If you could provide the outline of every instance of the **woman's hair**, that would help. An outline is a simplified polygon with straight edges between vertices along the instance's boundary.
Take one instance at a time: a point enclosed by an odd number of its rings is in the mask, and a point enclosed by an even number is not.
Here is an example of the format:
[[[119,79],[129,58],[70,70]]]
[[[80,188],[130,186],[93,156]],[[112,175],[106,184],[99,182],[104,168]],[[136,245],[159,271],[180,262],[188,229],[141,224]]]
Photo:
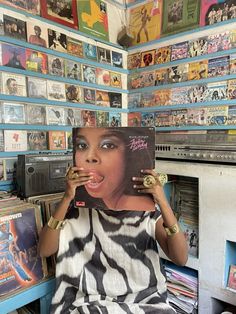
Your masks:
[[[114,133],[114,135],[121,139],[125,146],[125,159],[124,182],[123,180],[124,188],[124,194],[129,195],[140,195],[133,187],[132,177],[138,177],[142,176],[141,169],[153,169],[155,162],[155,132],[154,128],[136,127],[107,127],[103,129],[109,130],[109,132]],[[86,199],[89,203],[93,203],[96,208],[101,208],[103,209],[107,207],[102,200],[94,198],[89,195],[83,186],[79,187],[80,191],[80,194],[86,195]],[[76,145],[76,141],[77,137],[80,132],[81,128],[73,128],[73,151],[74,165],[75,163]]]

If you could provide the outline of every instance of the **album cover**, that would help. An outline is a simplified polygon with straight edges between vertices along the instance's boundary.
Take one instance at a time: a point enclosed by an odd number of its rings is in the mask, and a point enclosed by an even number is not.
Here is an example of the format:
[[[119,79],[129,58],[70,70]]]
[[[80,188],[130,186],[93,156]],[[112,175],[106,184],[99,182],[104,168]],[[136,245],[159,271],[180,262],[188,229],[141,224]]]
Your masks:
[[[201,126],[206,125],[207,111],[207,109],[205,108],[201,108],[201,107],[199,108],[188,108],[187,111],[187,124],[191,126]]]
[[[40,98],[44,99],[47,98],[47,81],[48,80],[35,77],[27,77],[27,83],[28,97],[35,98]]]
[[[112,87],[121,88],[122,88],[122,74],[115,72],[111,72],[110,70],[110,84]]]
[[[78,22],[76,6],[76,0],[65,0],[59,1],[41,0],[41,12],[42,16],[48,19],[64,25],[70,27],[77,29],[78,27]]]
[[[49,150],[62,150],[66,149],[66,133],[63,131],[59,131],[51,130],[49,131],[48,132],[48,142]]]
[[[77,57],[82,58],[83,58],[83,46],[82,41],[78,40],[77,40],[71,37],[67,37],[67,53],[68,53]]]
[[[64,59],[65,69],[65,77],[76,80],[81,80],[82,78],[82,73],[81,64],[72,60],[67,60],[69,59],[65,60]]]
[[[156,50],[155,59],[155,64],[161,64],[165,63],[170,62],[171,52],[171,46],[167,46],[165,47],[161,47]]]
[[[0,159],[0,181],[5,181],[6,179],[4,173],[4,160]]]
[[[83,90],[84,102],[87,103],[91,104],[95,104],[96,90],[87,88],[84,88]]]
[[[230,49],[235,48],[236,46],[236,30],[234,29],[229,31],[230,32],[229,36],[230,44]]]
[[[33,151],[38,151],[47,150],[47,132],[45,131],[27,131],[27,138],[28,150]]]
[[[97,47],[94,45],[89,43],[83,42],[83,47],[84,57],[90,59],[94,61],[97,61]]]
[[[18,46],[11,45],[2,43],[1,45],[2,53],[2,65],[14,68],[25,70],[26,68],[26,52],[25,48]]]
[[[153,106],[162,106],[171,105],[172,95],[172,90],[170,89],[161,89],[153,92],[154,100]]]
[[[108,91],[96,90],[96,105],[99,106],[106,107],[110,107],[110,103],[109,98]]]
[[[129,28],[129,32],[133,38],[132,43],[133,46],[139,44],[147,42],[158,39],[160,37],[161,31],[162,9],[162,2],[166,2],[161,0],[155,0],[148,3],[144,3],[141,5],[131,8],[129,14],[129,22],[128,20]]]
[[[27,150],[27,131],[23,130],[4,130],[4,151],[7,152],[28,151]]]
[[[203,61],[193,62],[189,63],[188,74],[188,80],[197,80],[207,78],[208,74],[208,60],[201,60]]]
[[[49,100],[62,101],[66,101],[65,84],[61,82],[51,81],[47,80],[47,90],[48,98]]]
[[[72,150],[73,148],[72,133],[72,131],[68,132],[66,132],[66,147],[68,150]]]
[[[4,35],[4,24],[3,17],[3,13],[0,13],[0,36]]]
[[[47,74],[48,70],[48,56],[44,53],[26,48],[26,69],[30,71],[41,72],[39,73]]]
[[[188,119],[187,114],[187,109],[183,108],[185,109],[181,109],[171,110],[171,120],[172,120],[171,124],[176,127],[186,126],[187,124]]]
[[[63,107],[55,106],[47,106],[47,124],[50,125],[65,125],[65,112]]]
[[[42,23],[40,23],[40,22],[30,18],[28,18],[27,23],[27,40],[29,43],[43,47],[48,47],[48,30],[46,26]]]
[[[236,79],[232,79],[234,80],[229,80],[228,83],[228,87],[227,85],[228,89],[228,99],[236,99]]]
[[[154,127],[155,125],[155,113],[153,112],[141,112],[141,126],[144,127]]]
[[[109,112],[102,111],[98,110],[100,111],[96,111],[96,126],[99,127],[108,127],[109,125]]]
[[[0,130],[0,151],[3,151],[4,149],[4,135],[3,130]]]
[[[171,111],[169,110],[166,110],[162,111],[156,111],[155,114],[155,126],[158,127],[167,127],[172,126],[171,117]]]
[[[189,41],[189,57],[194,57],[207,54],[208,52],[208,42],[207,37],[201,37],[201,38]]]
[[[111,113],[110,111],[109,116],[109,127],[121,127],[121,113],[113,113],[115,112]]]
[[[179,64],[179,65],[171,67],[170,66],[169,73],[169,83],[174,83],[187,81],[188,79],[188,70],[189,64]]]
[[[172,45],[171,48],[171,61],[173,61],[186,58],[188,57],[188,49],[189,51],[188,41],[184,41],[186,42],[177,43]]]
[[[75,198],[75,206],[89,208],[118,210],[141,210],[154,209],[154,203],[150,194],[140,194],[133,186],[132,177],[142,177],[141,169],[153,169],[155,165],[155,128],[113,127],[104,128],[106,129],[92,128],[73,128],[73,153],[75,164],[79,167],[84,168],[92,173],[93,177],[91,182],[77,188]],[[84,164],[86,157],[86,153],[81,149],[79,149],[81,140],[84,144],[84,142],[94,143],[94,147],[99,147],[101,141],[109,143],[108,147],[115,145],[116,149],[106,149],[105,155],[101,162],[105,162],[106,170],[102,164],[98,165],[94,168],[89,167]],[[121,149],[122,153],[119,152]]]
[[[208,37],[208,54],[213,53],[219,51],[226,50],[230,49],[230,35],[229,31],[226,31],[226,32],[210,35]]]
[[[164,84],[168,84],[169,80],[169,68],[160,68],[155,71],[155,86],[164,85]]]
[[[199,230],[198,225],[192,218],[192,221],[191,222],[187,216],[188,219],[185,219],[185,217],[180,217],[179,221],[178,222],[185,236],[187,243],[188,250],[188,254],[193,256],[196,257],[198,256]]]
[[[112,108],[122,108],[122,94],[120,93],[108,92],[109,100],[111,109]]]
[[[100,68],[96,68],[96,81],[98,85],[103,85],[110,86],[110,72],[108,70]]]
[[[107,64],[111,64],[111,51],[108,49],[100,47],[97,47],[97,58],[98,62]]]
[[[229,106],[228,109],[228,114],[227,125],[236,125],[236,105],[232,105],[234,106]]]
[[[151,71],[140,73],[141,75],[140,74],[141,83],[141,87],[145,87],[154,86],[155,84],[155,76],[158,70],[156,71],[152,70],[154,71]]]
[[[48,29],[48,44],[49,48],[57,51],[67,53],[67,36],[64,34],[54,30],[50,29]]]
[[[128,107],[129,109],[140,108],[141,106],[141,93],[134,93],[130,94],[129,92],[128,97]]]
[[[141,67],[145,67],[154,65],[155,59],[155,49],[151,49],[153,50],[145,51],[141,52]]]
[[[207,107],[207,125],[225,125],[227,124],[228,110],[228,106],[210,106],[212,107]]]
[[[48,74],[60,77],[64,77],[64,70],[65,66],[64,65],[64,59],[60,57],[49,54],[48,55]]]
[[[80,109],[72,108],[65,108],[65,121],[66,125],[75,126],[81,126],[82,122],[81,121],[81,111]]]
[[[26,41],[26,22],[22,20],[9,16],[5,15],[3,15],[3,19],[4,31],[5,36],[13,37],[14,38],[20,40]]]
[[[130,55],[128,55],[127,60],[127,68],[130,70],[135,69],[141,67],[141,54],[139,51],[138,53],[134,53]]]
[[[232,289],[235,290],[236,290],[236,265],[232,265],[234,264],[230,265],[229,270],[229,274],[227,283],[227,287]]]
[[[128,89],[133,89],[142,88],[143,86],[142,87],[143,81],[143,74],[141,73],[133,73],[128,76]]]
[[[219,22],[228,20],[236,17],[236,12],[235,8],[236,2],[235,0],[201,0],[201,7],[200,22],[200,26],[211,25]]]
[[[33,105],[27,104],[26,109],[27,107],[27,122],[28,124],[37,125],[46,125],[47,121],[46,116],[46,106],[40,105]]]
[[[128,127],[141,127],[141,112],[129,112],[128,115]]]
[[[87,127],[96,127],[96,118],[95,111],[87,110],[82,110],[81,112],[82,122],[82,126]]]
[[[35,15],[40,15],[40,0],[26,0],[22,1],[4,0],[0,0],[0,3],[5,4],[9,6],[11,6],[21,10],[24,10],[31,13]]]
[[[117,52],[115,51],[110,52],[112,53],[112,65],[116,67],[123,68],[123,57],[122,53]]]
[[[85,33],[107,41],[109,40],[108,22],[107,9],[107,5],[104,1],[98,0],[89,0],[91,1],[85,0],[77,0],[77,11],[79,22],[79,29],[80,31]]]
[[[83,97],[82,96],[82,88],[80,86],[71,84],[65,84],[66,94],[66,100],[70,102],[79,103],[77,102],[82,102]]]
[[[88,65],[83,65],[83,80],[86,82],[96,84],[96,68]]]
[[[6,181],[12,181],[14,179],[15,175],[17,160],[17,158],[6,158],[3,160],[4,170],[4,177]]]
[[[224,57],[220,57],[211,59],[208,60],[208,77],[222,76],[230,74],[229,73],[229,56],[222,56]]]
[[[230,57],[229,64],[230,62],[229,66],[230,72],[229,74],[236,74],[236,54],[232,54],[228,57]]]
[[[8,103],[3,103],[3,115],[4,123],[8,123],[23,124],[25,123],[25,106],[24,104]]]
[[[2,88],[3,94],[19,96],[26,96],[26,80],[25,76],[22,75],[5,72],[2,72]]]
[[[21,290],[26,289],[40,282],[45,277],[45,265],[40,257],[39,257],[37,249],[41,224],[40,209],[38,205],[26,203],[24,205],[11,207],[1,210],[0,217],[0,223],[1,231],[0,242],[2,242],[0,254],[2,258],[1,278],[0,287],[0,296],[8,296],[17,290]]]
[[[188,93],[188,98],[190,103],[194,103],[203,102],[205,98],[205,94],[207,89],[207,85],[205,84],[201,84],[199,85],[195,85],[189,86]],[[174,100],[174,97],[173,98]]]
[[[181,32],[198,27],[199,22],[200,4],[200,0],[193,1],[191,0],[184,0],[186,1],[181,0],[175,1],[177,0],[166,0],[162,2],[164,6],[163,9],[163,16],[162,31],[162,35],[165,36]]]
[[[227,92],[228,86],[227,81],[219,81],[221,82],[217,82],[209,83],[207,85],[207,89],[205,94],[204,101],[215,101],[220,100],[227,99]]]
[[[142,107],[150,107],[154,106],[154,104],[155,98],[154,93],[150,92],[143,92],[141,96]]]

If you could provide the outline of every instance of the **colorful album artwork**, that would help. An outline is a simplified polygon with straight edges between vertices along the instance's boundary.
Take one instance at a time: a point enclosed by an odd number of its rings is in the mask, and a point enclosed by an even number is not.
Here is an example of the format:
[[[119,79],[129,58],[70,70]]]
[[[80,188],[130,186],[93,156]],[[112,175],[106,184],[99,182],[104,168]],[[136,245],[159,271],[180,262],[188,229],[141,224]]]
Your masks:
[[[45,131],[28,131],[27,134],[27,136],[28,150],[35,151],[47,150],[47,132]]]
[[[28,124],[39,125],[46,125],[47,121],[46,116],[46,106],[40,105],[32,105],[28,104],[26,108],[27,108],[27,122]]]
[[[228,109],[228,116],[227,125],[236,125],[236,105],[232,105],[234,106],[229,106]]]
[[[162,36],[166,36],[198,27],[199,21],[200,4],[200,0],[194,0],[196,1],[188,0],[167,0],[163,1],[163,10]]]
[[[47,54],[37,51],[26,48],[26,69],[30,71],[38,72],[40,73],[47,74],[48,70],[48,63]]]
[[[49,100],[60,101],[66,101],[65,84],[62,82],[57,81],[53,81],[47,80],[47,92],[48,98]]]
[[[19,40],[23,40],[26,41],[26,22],[22,20],[9,16],[5,15],[3,15],[4,34],[7,36],[12,37]]]
[[[96,105],[99,106],[106,107],[110,107],[110,105],[109,96],[107,91],[97,90],[96,91]]]
[[[140,53],[136,53],[129,55],[128,54],[127,61],[127,65],[128,69],[135,69],[140,67],[141,65],[141,53],[139,52]]]
[[[33,19],[29,18],[27,21],[27,40],[29,43],[43,47],[48,47],[48,30],[46,26],[38,21],[36,21]]]
[[[189,57],[193,57],[207,54],[208,48],[208,42],[207,37],[203,37],[201,38],[189,41]]]
[[[108,127],[109,125],[109,112],[101,111],[96,111],[96,126],[99,128]]]
[[[31,13],[35,15],[40,15],[40,0],[25,0],[20,1],[4,0],[0,0],[0,3],[17,8],[21,10],[24,10]]]
[[[102,85],[110,86],[111,85],[110,82],[111,78],[110,77],[110,72],[108,70],[100,68],[96,68],[96,78],[97,84]]]
[[[82,76],[82,73],[81,64],[72,60],[67,59],[67,60],[63,61],[65,62],[65,77],[76,80],[81,80]]]
[[[70,102],[78,103],[82,101],[82,88],[80,86],[72,84],[65,84],[66,96],[66,100]]]
[[[148,42],[159,38],[161,33],[161,29],[162,7],[162,0],[155,0],[148,3],[143,4],[130,9],[129,26],[129,32],[133,38],[132,45],[136,45],[142,43]]]
[[[111,51],[108,49],[103,48],[101,47],[97,47],[97,60],[102,63],[111,64]]]
[[[2,65],[14,68],[25,70],[26,68],[26,52],[25,48],[18,46],[11,45],[2,43]]]
[[[115,112],[111,113],[110,111],[109,116],[109,126],[112,127],[121,127],[121,113],[113,113]]]
[[[87,43],[83,42],[83,45],[84,57],[92,60],[97,61],[97,48],[96,46],[91,44],[92,43]]]
[[[0,36],[4,35],[4,26],[3,13],[0,13]]]
[[[63,131],[58,131],[52,130],[54,131],[49,130],[51,131],[48,131],[48,139],[49,149],[52,150],[62,150],[66,149],[66,133]]]
[[[141,67],[145,67],[154,65],[155,59],[155,49],[147,51],[145,51],[141,53]]]
[[[200,22],[200,26],[210,25],[231,19],[232,19],[236,17],[236,1],[234,0],[201,0],[201,5]]]
[[[133,186],[132,177],[142,177],[141,169],[153,169],[155,164],[155,128],[113,127],[104,127],[102,128],[73,128],[73,155],[75,165],[83,168],[90,173],[93,177],[90,182],[83,186],[77,188],[75,198],[75,206],[89,208],[117,210],[150,210],[154,209],[154,203],[150,194],[140,194]],[[99,147],[106,144],[106,149],[100,153],[101,162],[96,165],[89,166],[85,164],[87,151],[81,148],[85,146]]]
[[[48,29],[48,42],[49,48],[57,51],[67,53],[67,36],[64,34],[54,30],[50,29]]]
[[[108,23],[107,9],[107,5],[104,1],[98,0],[77,0],[77,8],[79,23],[79,29],[80,31],[85,33],[107,41],[109,40]]]
[[[84,98],[84,102],[87,103],[91,104],[95,104],[96,90],[87,88],[84,88],[83,90]]]
[[[156,111],[155,114],[155,126],[158,127],[167,127],[171,126],[171,111],[169,110],[165,110],[163,111]]]
[[[48,19],[72,28],[78,28],[78,22],[76,6],[76,0],[50,1],[52,0],[41,0],[41,12],[42,16]]]
[[[87,127],[96,127],[96,118],[95,111],[87,110],[82,110],[81,113],[82,122],[82,126]]]
[[[155,114],[152,112],[142,112],[141,115],[141,126],[144,127],[154,127],[155,123]]]
[[[120,73],[114,72],[110,72],[110,84],[112,87],[121,88],[122,88],[122,75]]]
[[[131,93],[133,94],[128,94],[128,108],[130,109],[137,108],[141,107],[141,93]]]
[[[187,40],[186,42],[177,43],[172,45],[171,48],[171,61],[179,60],[180,59],[184,59],[188,57],[188,52],[189,48]]]
[[[68,53],[72,55],[76,56],[80,58],[83,58],[83,46],[82,41],[78,40],[75,39],[71,37],[67,37],[67,53]]]
[[[225,125],[227,124],[228,112],[228,106],[210,106],[212,107],[207,107],[207,125]]]
[[[227,287],[232,288],[230,289],[236,290],[236,265],[232,265],[234,264],[230,265],[229,272],[228,280],[227,283]]]
[[[171,46],[167,46],[165,47],[161,47],[156,50],[155,59],[155,64],[161,64],[165,63],[170,62],[171,52]]]

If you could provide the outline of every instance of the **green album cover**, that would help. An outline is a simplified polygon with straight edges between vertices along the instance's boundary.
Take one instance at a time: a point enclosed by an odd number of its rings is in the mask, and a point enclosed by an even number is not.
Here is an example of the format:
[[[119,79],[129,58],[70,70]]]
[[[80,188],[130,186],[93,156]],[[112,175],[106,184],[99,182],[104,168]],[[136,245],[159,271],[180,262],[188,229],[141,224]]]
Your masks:
[[[163,1],[164,6],[163,11],[162,36],[165,36],[184,31],[198,27],[199,23],[200,9],[200,0],[167,0]]]
[[[105,2],[100,0],[77,0],[77,8],[79,20],[79,29],[80,31],[108,41],[109,39],[108,27],[108,23],[107,6]]]

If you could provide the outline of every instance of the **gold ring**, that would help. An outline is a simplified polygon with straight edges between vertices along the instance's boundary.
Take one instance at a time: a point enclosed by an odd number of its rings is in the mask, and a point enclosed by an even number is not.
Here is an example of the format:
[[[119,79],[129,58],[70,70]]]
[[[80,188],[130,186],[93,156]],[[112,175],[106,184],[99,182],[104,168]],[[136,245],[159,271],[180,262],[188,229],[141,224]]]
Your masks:
[[[156,183],[157,182],[156,179],[153,175],[145,175],[143,178],[143,183],[144,187],[148,188],[152,188]]]
[[[66,178],[70,180],[73,180],[78,179],[79,175],[77,171],[72,170],[72,167],[69,167],[66,173]]]
[[[168,182],[168,178],[167,174],[160,173],[158,176],[158,179],[161,185],[163,186]]]

